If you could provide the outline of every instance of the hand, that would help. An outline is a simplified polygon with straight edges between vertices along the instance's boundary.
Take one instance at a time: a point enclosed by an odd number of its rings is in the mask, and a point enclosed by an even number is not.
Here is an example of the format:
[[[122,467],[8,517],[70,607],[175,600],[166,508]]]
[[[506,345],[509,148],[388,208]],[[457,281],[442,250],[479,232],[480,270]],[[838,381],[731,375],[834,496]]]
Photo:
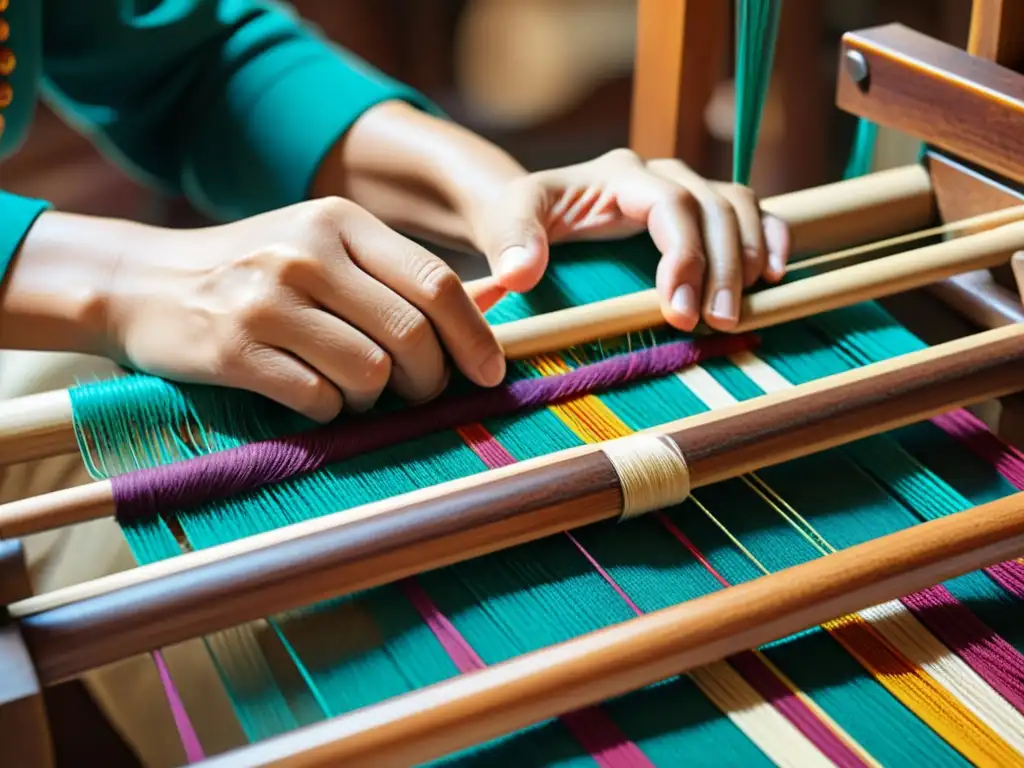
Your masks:
[[[683,330],[692,330],[701,318],[714,329],[728,331],[737,324],[741,291],[762,278],[773,283],[783,278],[789,249],[789,232],[782,221],[762,216],[754,193],[744,186],[706,181],[677,160],[656,160],[645,163],[629,150],[616,150],[587,163],[528,175],[507,184],[504,193],[471,214],[474,240],[482,247],[500,283],[509,290],[527,292],[539,282],[548,264],[548,245],[575,240],[624,238],[647,230],[662,255],[655,282],[667,322]]]
[[[388,386],[411,402],[429,399],[444,389],[449,376],[445,350],[468,378],[482,386],[498,385],[506,372],[503,354],[483,316],[455,274],[440,260],[392,230],[355,204],[333,198],[304,203],[219,227],[174,231],[58,214],[44,214],[32,229],[11,279],[5,307],[15,326],[35,314],[61,278],[56,263],[74,240],[91,244],[64,268],[70,285],[93,285],[92,297],[78,314],[97,328],[95,350],[135,369],[175,380],[221,385],[254,391],[321,422],[332,418],[343,408],[367,410]],[[100,252],[118,254],[109,264],[95,268],[83,281],[81,267]]]

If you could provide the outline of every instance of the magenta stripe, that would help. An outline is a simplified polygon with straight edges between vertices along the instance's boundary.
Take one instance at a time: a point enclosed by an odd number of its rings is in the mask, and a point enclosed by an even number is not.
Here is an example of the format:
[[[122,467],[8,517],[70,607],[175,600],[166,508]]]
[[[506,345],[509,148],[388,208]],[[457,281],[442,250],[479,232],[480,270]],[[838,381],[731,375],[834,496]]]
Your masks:
[[[992,433],[982,421],[964,408],[935,418],[931,421],[948,434],[961,442],[977,455],[987,461],[1012,485],[1018,490],[1024,491],[1024,452],[1008,444]],[[1007,592],[1019,599],[1024,599],[1024,565],[1017,561],[1010,561],[984,569],[985,573]]]
[[[730,661],[740,674],[753,687],[834,763],[841,768],[860,768],[866,765],[856,753],[811,711],[809,707],[772,673],[755,654],[748,652]],[[467,443],[486,463],[491,452],[501,455],[499,467],[516,461],[486,430],[478,425],[465,429]],[[637,616],[643,615],[643,611],[585,547],[567,530],[566,535],[596,571]],[[714,573],[713,569],[698,551],[690,545],[680,532],[674,531],[672,522],[662,516],[663,525],[689,547],[692,553]],[[729,584],[719,577],[725,586]]]
[[[981,677],[1018,710],[1024,712],[1024,656],[986,625],[941,584],[903,598],[902,603],[949,648],[954,651]]]
[[[1019,490],[1024,490],[1024,452],[1006,443],[988,429],[987,425],[968,411],[961,409],[936,417],[931,421],[948,434],[961,442],[973,452],[990,463],[1006,480]]]
[[[628,768],[653,766],[640,749],[623,734],[615,722],[602,710],[592,707],[564,715],[559,718],[582,747],[589,752],[597,764],[605,768]],[[419,583],[413,579],[405,579],[399,585],[406,597],[423,618],[460,671],[466,673],[483,669],[486,665],[457,629],[440,610]]]
[[[748,651],[728,658],[729,663],[769,702],[830,760],[837,766],[853,768],[866,766],[865,762],[816,715],[756,654]]]
[[[1018,598],[1024,600],[1024,564],[1018,561],[1008,561],[985,569],[987,574],[1008,592]]]
[[[170,674],[169,670],[161,653],[157,651],[152,653],[152,657],[156,666],[176,727],[189,763],[195,763],[204,760],[205,756],[199,739],[193,727],[182,700]]]
[[[836,764],[843,766],[864,766],[865,764],[857,754],[824,723],[751,651],[730,658],[729,662],[765,699],[771,703],[802,733]],[[663,527],[687,549],[690,553],[725,588],[731,585],[666,515],[660,514],[656,517]]]
[[[612,719],[602,709],[592,707],[563,715],[559,718],[584,749],[588,751],[598,764],[607,768],[645,768],[653,765],[636,744],[627,738]],[[423,618],[458,668],[463,673],[483,668],[486,665],[457,629],[440,610],[418,582],[408,579],[401,583],[401,587],[409,600]],[[489,468],[493,469],[517,463],[515,457],[480,424],[471,424],[459,430],[463,440]]]

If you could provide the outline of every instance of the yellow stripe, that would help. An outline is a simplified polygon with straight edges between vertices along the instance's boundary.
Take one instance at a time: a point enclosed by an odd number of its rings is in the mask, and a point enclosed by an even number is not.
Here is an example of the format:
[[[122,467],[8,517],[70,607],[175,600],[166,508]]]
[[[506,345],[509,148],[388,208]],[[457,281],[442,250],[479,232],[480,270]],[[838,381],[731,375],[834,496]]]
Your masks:
[[[589,395],[549,408],[585,443],[595,443],[627,436],[633,432],[615,413],[596,396]],[[760,660],[795,695],[814,713],[819,720],[869,764],[878,765],[874,759],[812,700],[766,658],[758,651],[754,651]],[[533,361],[534,366],[544,376],[559,375],[571,369],[564,361],[551,357],[544,357]],[[710,686],[701,685],[702,690],[713,700]],[[728,714],[727,701],[715,701]]]
[[[924,669],[910,659],[863,616],[858,614],[843,617],[823,626],[870,674],[898,700],[972,763],[981,766],[1024,765],[1024,759],[986,723]],[[746,482],[772,509],[797,530],[821,554],[837,551],[818,531],[759,476],[753,473]],[[734,360],[738,367],[765,391],[776,391],[793,386],[790,382],[750,352],[741,359]],[[948,654],[954,655],[924,627],[918,629]],[[755,561],[762,571],[769,572]],[[987,683],[980,682],[991,690]]]

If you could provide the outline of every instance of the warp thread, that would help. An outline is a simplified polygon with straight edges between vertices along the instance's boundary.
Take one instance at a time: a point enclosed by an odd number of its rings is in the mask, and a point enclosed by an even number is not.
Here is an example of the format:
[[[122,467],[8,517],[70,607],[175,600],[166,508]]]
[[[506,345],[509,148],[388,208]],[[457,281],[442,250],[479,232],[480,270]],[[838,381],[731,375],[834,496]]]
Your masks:
[[[556,376],[522,380],[487,389],[482,388],[378,416],[348,418],[305,433],[261,441],[167,465],[131,472],[111,479],[117,519],[123,523],[192,508],[211,501],[225,499],[316,470],[336,462],[429,435],[436,432],[557,403],[647,379],[670,374],[704,360],[751,350],[757,339],[750,335],[712,337],[669,343],[614,357]]]

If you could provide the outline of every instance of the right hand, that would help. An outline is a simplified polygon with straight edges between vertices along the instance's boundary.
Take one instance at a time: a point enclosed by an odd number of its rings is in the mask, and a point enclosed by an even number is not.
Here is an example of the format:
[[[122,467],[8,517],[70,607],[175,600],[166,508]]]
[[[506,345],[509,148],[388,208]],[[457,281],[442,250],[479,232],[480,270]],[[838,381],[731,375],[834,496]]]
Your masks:
[[[193,230],[151,230],[147,247],[124,250],[107,284],[104,311],[109,356],[138,370],[176,380],[252,390],[318,421],[331,420],[343,407],[361,411],[371,407],[387,386],[409,401],[420,402],[438,395],[449,381],[447,354],[467,377],[480,386],[497,386],[505,375],[505,358],[479,307],[453,271],[438,258],[392,230],[357,205],[334,197],[302,203],[227,225]]]

